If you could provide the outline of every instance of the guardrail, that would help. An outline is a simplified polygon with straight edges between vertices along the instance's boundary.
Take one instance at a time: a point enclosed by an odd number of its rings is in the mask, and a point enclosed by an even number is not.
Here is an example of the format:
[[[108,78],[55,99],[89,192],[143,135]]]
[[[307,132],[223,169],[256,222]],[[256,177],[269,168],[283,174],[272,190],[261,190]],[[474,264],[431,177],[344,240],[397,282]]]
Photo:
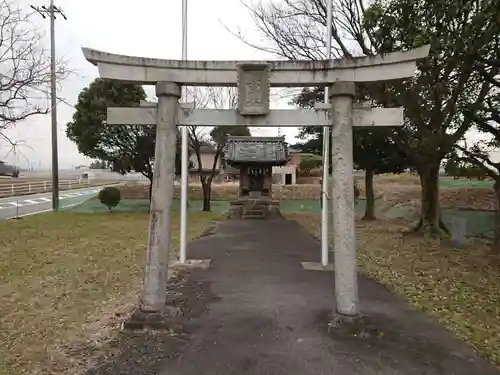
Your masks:
[[[52,181],[37,181],[15,182],[10,183],[10,182],[0,180],[0,197],[20,196],[41,193],[52,191]],[[88,187],[96,184],[88,180],[79,179],[75,180],[59,180],[59,190],[61,191]]]

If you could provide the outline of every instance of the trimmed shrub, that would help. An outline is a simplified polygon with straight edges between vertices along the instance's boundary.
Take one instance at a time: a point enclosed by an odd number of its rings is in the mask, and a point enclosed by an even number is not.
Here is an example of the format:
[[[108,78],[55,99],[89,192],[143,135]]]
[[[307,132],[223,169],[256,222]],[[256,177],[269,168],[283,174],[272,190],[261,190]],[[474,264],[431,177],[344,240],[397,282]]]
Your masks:
[[[108,210],[110,211],[115,207],[118,205],[121,200],[121,191],[117,187],[109,186],[104,188],[99,192],[98,197],[100,201],[103,205],[107,206]]]

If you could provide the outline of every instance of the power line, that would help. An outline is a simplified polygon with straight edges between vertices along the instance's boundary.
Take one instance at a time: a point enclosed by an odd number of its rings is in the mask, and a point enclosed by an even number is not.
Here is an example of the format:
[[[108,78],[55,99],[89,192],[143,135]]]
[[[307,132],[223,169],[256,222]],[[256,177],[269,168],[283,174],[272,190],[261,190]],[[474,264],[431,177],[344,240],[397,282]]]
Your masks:
[[[37,6],[31,5],[30,7],[33,9],[45,19],[48,17],[51,18],[56,19],[56,15],[58,14],[62,16],[66,21],[68,19],[67,18],[61,8],[57,7],[53,4],[52,0],[51,3],[48,8],[45,6]],[[53,8],[53,12],[52,14],[52,10]]]
[[[58,153],[57,134],[58,130],[57,123],[57,102],[56,79],[56,68],[55,45],[55,25],[56,15],[60,15],[63,19],[68,20],[62,9],[54,6],[54,0],[50,0],[50,4],[47,9],[46,5],[40,6],[35,6],[31,5],[31,8],[41,15],[43,19],[50,18],[50,37],[51,59],[50,73],[51,77],[51,121],[52,155],[52,208],[54,212],[59,211],[59,188]]]

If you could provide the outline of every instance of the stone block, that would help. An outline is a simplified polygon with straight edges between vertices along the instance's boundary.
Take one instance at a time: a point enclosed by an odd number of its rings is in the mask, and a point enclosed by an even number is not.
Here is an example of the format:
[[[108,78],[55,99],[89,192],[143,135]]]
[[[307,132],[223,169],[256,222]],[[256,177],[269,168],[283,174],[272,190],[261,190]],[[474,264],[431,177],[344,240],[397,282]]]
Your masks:
[[[180,318],[182,315],[182,311],[180,308],[166,305],[163,311],[155,312],[142,311],[139,307],[131,314],[130,318],[125,321],[122,326],[122,329],[129,330],[139,330],[147,328],[155,330],[170,329],[177,330],[180,326]]]
[[[467,224],[465,218],[461,217],[453,216],[451,224],[451,241],[454,246],[458,247],[462,247],[467,245],[467,237],[466,239],[467,231]]]
[[[209,268],[211,263],[211,259],[187,259],[185,263],[181,263],[178,261],[173,262],[170,267],[181,269],[190,269],[194,268],[207,269]]]
[[[269,74],[268,65],[264,64],[242,64],[238,66],[238,96],[239,94],[238,108],[239,114],[243,116],[264,116],[268,114],[270,110],[269,97],[270,86],[269,85]]]
[[[323,266],[321,263],[317,262],[301,262],[302,267],[306,270],[317,271],[334,271],[334,264],[330,262],[327,266]]]

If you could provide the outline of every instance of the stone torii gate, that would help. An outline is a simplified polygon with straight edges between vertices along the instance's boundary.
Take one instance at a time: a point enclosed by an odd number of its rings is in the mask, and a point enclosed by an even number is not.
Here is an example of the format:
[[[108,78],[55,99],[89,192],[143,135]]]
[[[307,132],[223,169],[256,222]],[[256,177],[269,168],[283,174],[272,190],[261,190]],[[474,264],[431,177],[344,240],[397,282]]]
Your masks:
[[[401,108],[352,108],[356,84],[399,80],[412,77],[416,70],[416,61],[428,55],[429,45],[406,52],[397,52],[384,55],[347,59],[316,61],[257,61],[253,62],[221,61],[184,61],[155,59],[117,55],[84,48],[83,52],[87,60],[98,67],[101,77],[128,83],[156,85],[157,106],[108,109],[108,124],[157,124],[154,175],[152,193],[146,266],[140,312],[157,316],[165,313],[167,272],[171,235],[171,211],[173,195],[173,175],[175,155],[176,126],[198,125],[203,126],[333,126],[332,138],[332,171],[335,177],[332,189],[332,202],[335,213],[333,222],[336,310],[342,316],[355,317],[359,315],[356,258],[356,248],[353,187],[353,141],[352,126],[402,126],[403,113]],[[331,86],[330,94],[331,104],[318,104],[314,110],[269,110],[269,87],[306,87]],[[196,86],[237,86],[239,95],[238,108],[234,110],[193,109],[178,103],[181,93],[181,85]]]

